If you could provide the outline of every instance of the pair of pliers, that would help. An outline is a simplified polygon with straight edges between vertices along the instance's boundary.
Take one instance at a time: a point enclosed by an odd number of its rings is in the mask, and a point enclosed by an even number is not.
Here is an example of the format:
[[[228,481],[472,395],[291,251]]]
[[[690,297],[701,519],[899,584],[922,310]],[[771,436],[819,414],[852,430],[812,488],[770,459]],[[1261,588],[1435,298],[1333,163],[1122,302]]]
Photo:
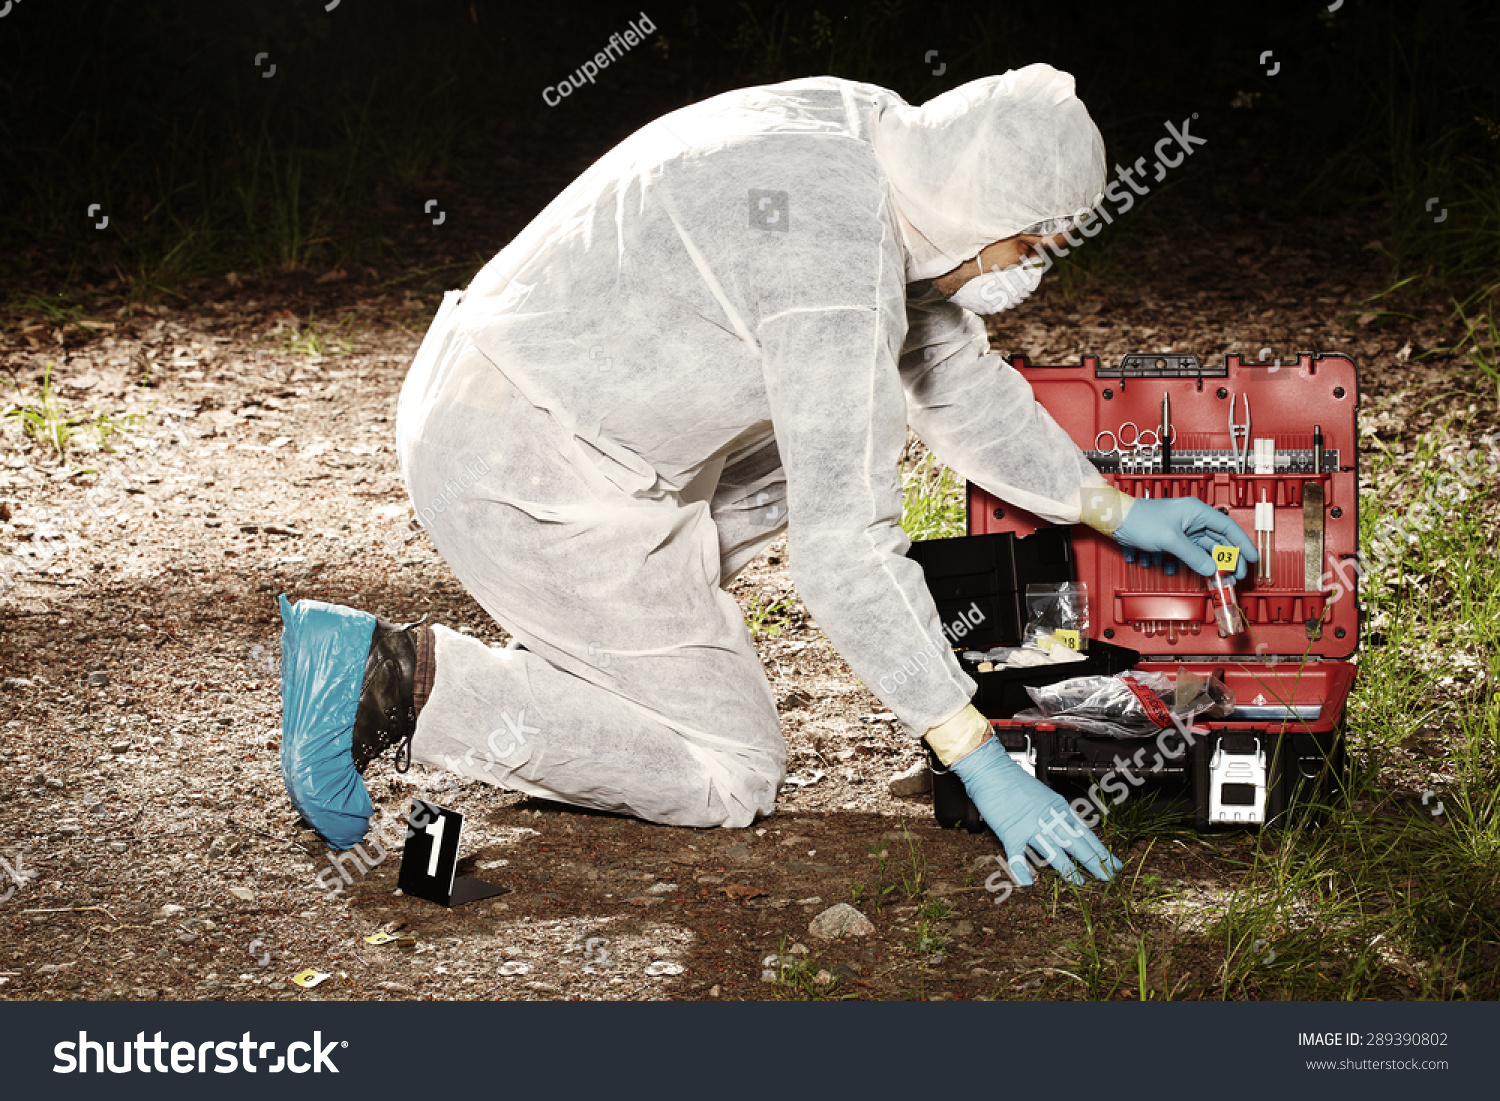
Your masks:
[[[1245,419],[1243,424],[1237,424],[1234,418],[1235,408],[1235,396],[1231,393],[1228,419],[1232,450],[1237,472],[1243,474],[1247,472],[1251,422],[1250,407],[1248,394],[1243,394]]]

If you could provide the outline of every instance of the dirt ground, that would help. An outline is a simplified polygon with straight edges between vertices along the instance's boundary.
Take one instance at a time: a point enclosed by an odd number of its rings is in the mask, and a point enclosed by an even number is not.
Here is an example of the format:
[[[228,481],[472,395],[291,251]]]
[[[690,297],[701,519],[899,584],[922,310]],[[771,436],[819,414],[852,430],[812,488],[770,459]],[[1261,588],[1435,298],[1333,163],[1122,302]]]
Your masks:
[[[418,768],[398,777],[386,757],[370,770],[376,817],[368,867],[340,876],[314,834],[299,826],[279,779],[278,593],[350,604],[394,619],[422,616],[497,642],[505,637],[458,585],[424,536],[400,540],[409,511],[392,446],[396,395],[442,287],[406,293],[382,284],[392,273],[362,270],[209,280],[180,305],[120,309],[119,287],[96,288],[96,329],[11,317],[0,334],[8,376],[35,400],[48,364],[62,404],[78,418],[106,412],[121,430],[99,451],[96,430],[78,427],[66,461],[8,427],[0,467],[0,669],[0,855],[18,875],[0,887],[0,999],[756,999],[810,990],[835,997],[956,999],[1079,996],[1064,967],[1080,908],[1052,877],[996,906],[982,884],[995,867],[996,839],[936,828],[928,799],[892,797],[887,781],[918,759],[917,748],[851,674],[795,598],[781,543],[733,585],[747,612],[786,600],[757,641],[782,712],[792,775],[775,815],[744,831],[674,829],[572,810]],[[1291,357],[1299,349],[1346,352],[1361,366],[1366,413],[1402,392],[1386,415],[1412,429],[1453,402],[1451,360],[1412,361],[1439,340],[1434,324],[1377,318],[1349,306],[1383,288],[1370,227],[1353,221],[1300,229],[1249,222],[1197,227],[1131,249],[1123,271],[1067,299],[1056,279],[995,326],[996,347],[1045,363],[1164,350]],[[511,889],[508,895],[451,910],[396,894],[398,815],[421,792],[467,814],[463,870]],[[1212,893],[1250,844],[1234,833],[1156,849],[1119,831],[1108,838],[1127,865],[1118,890],[1145,874]],[[1189,936],[1177,946],[1180,968],[1161,993],[1214,997],[1216,956]],[[837,902],[857,903],[875,932],[831,941],[810,934],[810,919]],[[316,355],[289,346],[313,316],[334,343]],[[781,983],[765,982],[766,958],[785,951]],[[290,981],[307,967],[331,977],[311,990]],[[376,947],[363,939],[383,930],[401,938]]]

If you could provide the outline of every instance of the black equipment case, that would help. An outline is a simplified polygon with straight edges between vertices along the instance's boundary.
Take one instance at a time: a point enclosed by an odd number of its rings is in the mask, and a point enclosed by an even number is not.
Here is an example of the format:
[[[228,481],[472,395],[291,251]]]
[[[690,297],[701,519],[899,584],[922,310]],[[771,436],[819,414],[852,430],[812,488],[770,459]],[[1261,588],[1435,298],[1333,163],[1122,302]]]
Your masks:
[[[1294,365],[1246,363],[1230,354],[1220,366],[1203,366],[1192,354],[1132,354],[1112,368],[1087,355],[1079,366],[1033,366],[1017,355],[1013,360],[1042,404],[1112,485],[1138,499],[1194,495],[1227,513],[1257,542],[1255,504],[1274,525],[1270,580],[1251,564],[1237,594],[1245,631],[1221,639],[1205,580],[1185,566],[1131,562],[1115,541],[1081,525],[1058,528],[969,484],[967,537],[914,543],[909,554],[922,565],[943,621],[972,624],[958,646],[960,662],[979,686],[974,701],[1014,760],[1072,802],[1082,798],[1108,813],[1130,799],[1150,799],[1158,809],[1189,815],[1196,826],[1258,826],[1286,821],[1293,811],[1323,803],[1337,791],[1345,771],[1344,707],[1355,676],[1357,508],[1356,371],[1347,356],[1300,353]],[[1171,674],[1179,668],[1222,678],[1236,696],[1236,713],[1150,738],[1106,738],[1054,723],[1015,721],[1011,716],[1032,703],[1024,689],[1078,676],[1137,670]],[[1084,662],[982,673],[961,652],[1020,644],[1026,584],[1079,580],[1088,586],[1089,626]],[[957,776],[944,770],[930,750],[935,813],[941,825],[986,828]],[[1170,402],[1169,429],[1162,433],[1164,396]]]

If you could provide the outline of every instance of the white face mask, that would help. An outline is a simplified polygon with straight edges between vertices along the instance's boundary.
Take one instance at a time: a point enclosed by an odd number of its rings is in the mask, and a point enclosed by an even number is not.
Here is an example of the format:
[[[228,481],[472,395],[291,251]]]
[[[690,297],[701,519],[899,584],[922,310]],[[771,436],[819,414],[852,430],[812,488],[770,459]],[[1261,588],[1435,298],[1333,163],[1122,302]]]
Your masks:
[[[1010,267],[982,274],[966,282],[950,297],[950,301],[979,315],[995,314],[1014,307],[1036,290],[1039,285],[1045,265],[1041,259],[1031,259]]]

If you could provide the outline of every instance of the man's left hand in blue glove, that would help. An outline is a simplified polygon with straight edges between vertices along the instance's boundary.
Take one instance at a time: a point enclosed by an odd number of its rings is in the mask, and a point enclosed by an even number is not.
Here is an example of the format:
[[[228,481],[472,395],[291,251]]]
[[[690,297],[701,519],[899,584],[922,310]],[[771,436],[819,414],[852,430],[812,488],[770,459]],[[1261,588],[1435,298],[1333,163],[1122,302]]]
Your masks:
[[[1136,499],[1107,486],[1087,491],[1082,522],[1113,537],[1122,546],[1141,552],[1163,552],[1173,555],[1194,571],[1206,577],[1216,572],[1211,552],[1214,545],[1233,545],[1240,549],[1235,581],[1243,580],[1247,565],[1258,562],[1259,556],[1253,541],[1235,520],[1195,497]]]

